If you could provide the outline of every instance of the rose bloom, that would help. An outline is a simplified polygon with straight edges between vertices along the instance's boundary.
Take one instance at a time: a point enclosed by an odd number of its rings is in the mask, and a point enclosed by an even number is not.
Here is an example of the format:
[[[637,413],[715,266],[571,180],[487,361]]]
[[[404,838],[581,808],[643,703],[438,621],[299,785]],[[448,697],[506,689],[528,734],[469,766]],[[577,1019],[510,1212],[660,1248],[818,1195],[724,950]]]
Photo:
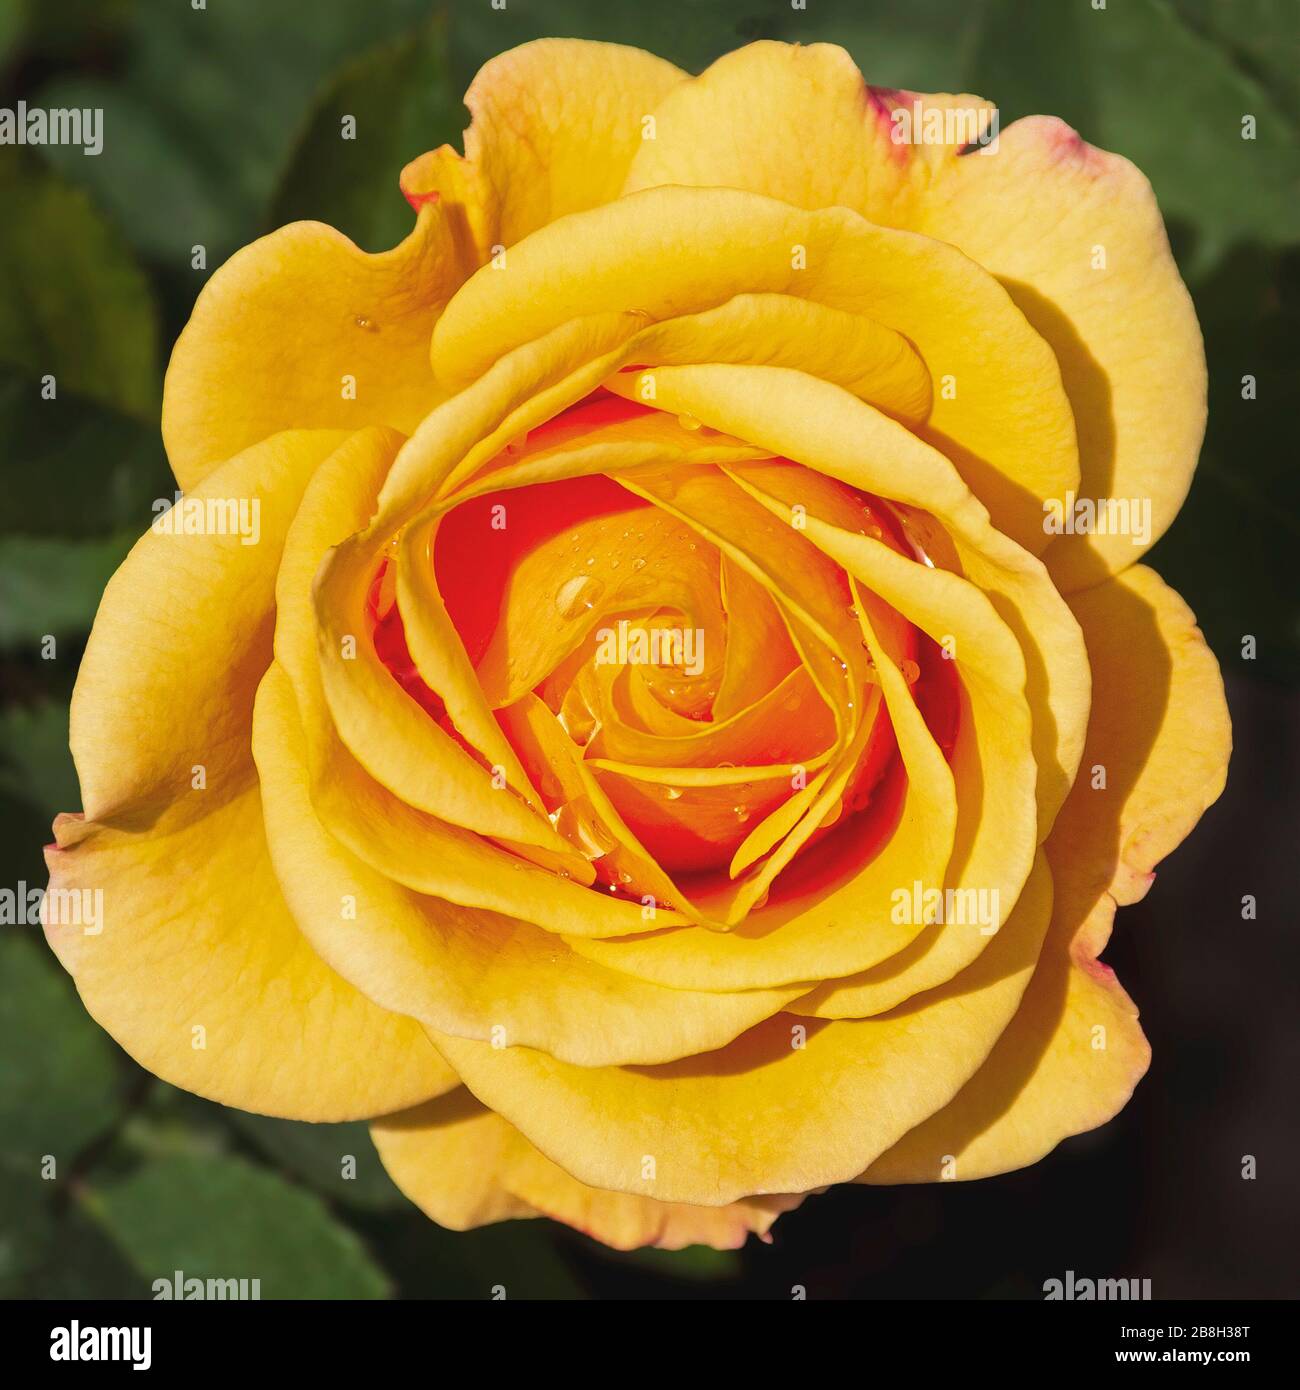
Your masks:
[[[988,102],[870,88],[840,48],[754,43],[692,78],[645,52],[605,44],[543,40],[493,59],[471,85],[465,156],[444,145],[401,172],[416,225],[399,247],[373,256],[315,222],[286,226],[234,255],[201,292],[167,372],[162,431],[188,515],[150,528],[106,589],[75,688],[70,731],[86,811],[58,818],[48,864],[54,889],[103,889],[102,931],[49,922],[48,936],[91,1013],[141,1064],[169,1082],[234,1107],[317,1122],[369,1118],[383,1164],[413,1202],[449,1228],[548,1215],[616,1247],[736,1246],[827,1185],[974,1179],[1021,1167],[1120,1111],[1149,1062],[1135,1006],[1100,959],[1118,905],[1136,901],[1224,783],[1230,736],[1219,671],[1186,606],[1140,558],[1179,511],[1203,436],[1206,378],[1200,333],[1146,178],[1048,116],[1018,120],[991,142],[944,140],[926,112],[993,121]]]

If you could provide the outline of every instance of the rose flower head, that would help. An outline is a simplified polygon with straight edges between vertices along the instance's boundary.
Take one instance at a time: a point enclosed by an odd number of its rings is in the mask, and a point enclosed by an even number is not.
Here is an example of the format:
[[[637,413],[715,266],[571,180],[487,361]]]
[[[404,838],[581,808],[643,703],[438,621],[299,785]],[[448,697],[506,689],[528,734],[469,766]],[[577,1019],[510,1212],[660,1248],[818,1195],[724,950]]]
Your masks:
[[[367,1118],[388,1173],[432,1219],[454,1228],[544,1214],[616,1247],[736,1246],[827,1185],[970,1180],[1023,1166],[1120,1111],[1149,1062],[1135,1007],[1100,957],[1118,905],[1135,902],[1223,784],[1230,740],[1220,674],[1185,604],[1141,559],[1176,516],[1204,433],[1202,338],[1145,177],[1041,115],[1001,128],[988,101],[871,88],[839,47],[753,43],[694,77],[630,47],[560,40],[531,43],[488,62],[469,90],[465,153],[439,147],[400,171],[415,226],[397,248],[372,256],[318,223],[290,224],[242,250],[212,276],[173,352],[162,430],[182,499],[155,520],[106,589],[75,688],[70,729],[85,814],[60,816],[48,858],[53,889],[103,891],[101,930],[47,920],[46,933],[92,1014],[146,1069],[232,1107],[315,1122]]]

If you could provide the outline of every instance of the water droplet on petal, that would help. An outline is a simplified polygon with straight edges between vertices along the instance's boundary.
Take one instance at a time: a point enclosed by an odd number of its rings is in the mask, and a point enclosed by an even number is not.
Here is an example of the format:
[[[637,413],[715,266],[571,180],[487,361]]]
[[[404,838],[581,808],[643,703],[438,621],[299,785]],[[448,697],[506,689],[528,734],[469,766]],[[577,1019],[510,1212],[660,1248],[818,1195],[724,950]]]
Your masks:
[[[577,618],[594,607],[604,589],[599,582],[583,574],[567,580],[560,588],[556,595],[555,604],[562,617],[568,620]]]
[[[593,861],[601,858],[618,844],[599,817],[589,798],[581,796],[560,807],[551,817],[557,832],[574,844],[587,860]]]

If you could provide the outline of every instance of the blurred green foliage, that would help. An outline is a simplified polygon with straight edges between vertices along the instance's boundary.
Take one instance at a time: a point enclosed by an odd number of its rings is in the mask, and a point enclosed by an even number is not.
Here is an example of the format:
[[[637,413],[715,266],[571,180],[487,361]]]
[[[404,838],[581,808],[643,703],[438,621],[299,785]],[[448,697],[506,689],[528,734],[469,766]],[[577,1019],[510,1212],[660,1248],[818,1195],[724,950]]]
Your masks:
[[[292,217],[329,220],[372,251],[396,243],[412,220],[395,182],[402,163],[436,144],[458,141],[466,117],[459,99],[478,65],[497,52],[544,34],[637,43],[695,71],[736,45],[761,36],[844,44],[873,83],[926,91],[973,91],[999,102],[1003,123],[1040,110],[1065,117],[1090,141],[1131,157],[1152,179],[1201,318],[1210,362],[1211,423],[1192,497],[1152,560],[1189,600],[1225,665],[1239,666],[1242,634],[1257,636],[1260,656],[1245,672],[1291,683],[1300,675],[1300,626],[1293,555],[1300,527],[1300,483],[1289,413],[1300,386],[1300,21],[1295,0],[1109,0],[1103,13],[1082,0],[811,0],[802,12],[783,0],[668,0],[656,7],[585,0],[432,3],[428,0],[212,0],[199,12],[186,0],[0,0],[0,105],[102,106],[108,139],[95,159],[74,148],[0,149],[0,428],[5,504],[0,526],[0,830],[6,887],[44,884],[40,852],[53,812],[79,805],[67,744],[67,700],[101,588],[171,485],[156,426],[164,358],[208,273],[240,245]],[[536,1221],[455,1236],[424,1221],[387,1180],[363,1126],[308,1126],[234,1113],[184,1095],[144,1074],[95,1026],[32,928],[6,927],[0,941],[0,1294],[149,1297],[149,1280],[177,1268],[195,1277],[258,1273],[265,1296],[487,1296],[502,1282],[514,1297],[582,1297],[617,1263],[647,1290],[725,1292],[743,1277],[741,1257],[705,1251],[618,1256]],[[340,113],[357,116],[356,142],[337,140]],[[39,394],[47,373],[58,378],[57,407]],[[1258,378],[1258,400],[1241,400],[1242,375]],[[1257,139],[1242,141],[1243,115],[1257,118]],[[207,248],[207,269],[192,269],[192,246]]]

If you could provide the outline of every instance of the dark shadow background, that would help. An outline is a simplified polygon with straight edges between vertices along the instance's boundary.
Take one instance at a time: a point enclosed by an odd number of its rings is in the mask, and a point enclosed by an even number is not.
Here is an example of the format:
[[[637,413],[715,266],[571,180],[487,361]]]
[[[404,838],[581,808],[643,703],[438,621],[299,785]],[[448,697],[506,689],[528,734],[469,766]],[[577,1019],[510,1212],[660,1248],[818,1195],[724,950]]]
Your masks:
[[[189,1097],[141,1072],[91,1023],[34,928],[0,930],[0,1292],[5,1296],[145,1297],[159,1272],[260,1274],[264,1296],[487,1296],[501,1282],[513,1297],[789,1298],[798,1284],[812,1297],[1038,1298],[1051,1276],[1150,1277],[1156,1297],[1296,1297],[1296,1075],[1300,1071],[1295,894],[1300,607],[1295,560],[1300,531],[1294,411],[1300,388],[1300,9],[1280,0],[1038,0],[822,0],[609,6],[601,0],[458,0],[277,0],[63,0],[0,0],[0,106],[102,106],[106,148],[96,159],[68,147],[0,148],[0,846],[3,887],[44,885],[40,854],[53,813],[80,805],[66,744],[68,695],[102,585],[172,486],[158,438],[158,404],[165,357],[207,275],[239,245],[295,216],[334,222],[370,251],[394,245],[411,221],[395,181],[404,160],[461,134],[460,96],[481,61],[517,43],[546,34],[637,42],[694,71],[737,44],[762,36],[843,43],[872,83],[928,91],[974,91],[999,102],[1003,124],[1036,111],[1062,115],[1095,144],[1129,155],[1152,179],[1202,322],[1210,365],[1211,426],[1188,505],[1151,560],[1191,603],[1225,671],[1237,745],[1226,792],[1140,904],[1121,911],[1106,957],[1138,1004],[1155,1053],[1151,1070],[1122,1116],[1023,1172],[975,1184],[833,1191],[779,1221],[772,1247],[617,1255],[548,1222],[513,1223],[460,1236],[434,1228],[387,1183],[361,1126],[306,1126],[243,1115]],[[58,1156],[58,1181],[34,1177],[32,1154]],[[38,399],[44,373],[59,376],[58,410]],[[357,115],[358,140],[338,141],[338,114]],[[339,1154],[357,1155],[357,1180],[340,1180]],[[1242,895],[1256,895],[1258,920],[1241,920]],[[1257,1178],[1242,1180],[1243,1155],[1256,1157]]]

